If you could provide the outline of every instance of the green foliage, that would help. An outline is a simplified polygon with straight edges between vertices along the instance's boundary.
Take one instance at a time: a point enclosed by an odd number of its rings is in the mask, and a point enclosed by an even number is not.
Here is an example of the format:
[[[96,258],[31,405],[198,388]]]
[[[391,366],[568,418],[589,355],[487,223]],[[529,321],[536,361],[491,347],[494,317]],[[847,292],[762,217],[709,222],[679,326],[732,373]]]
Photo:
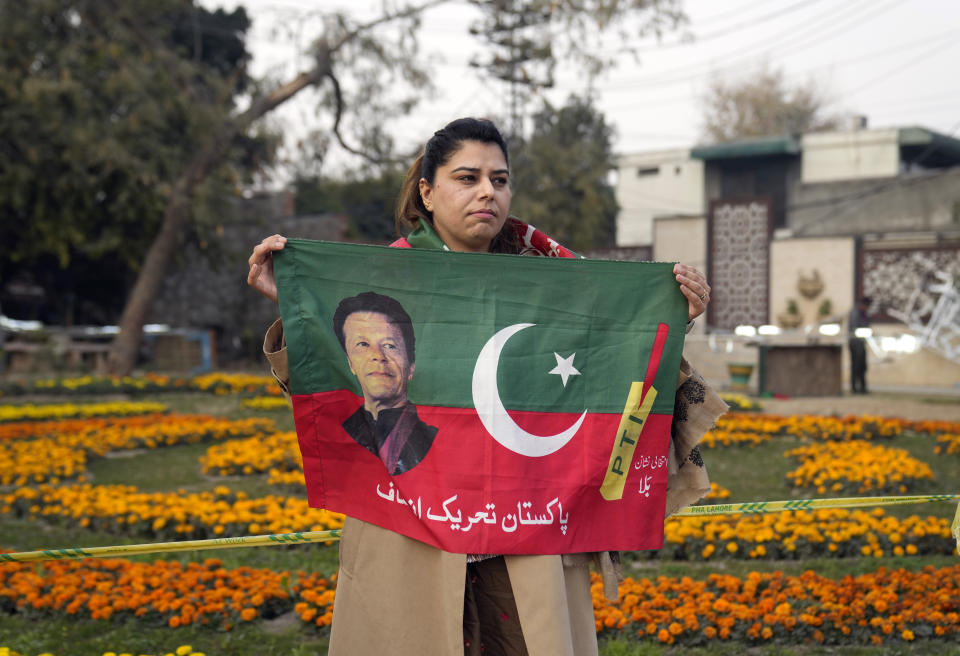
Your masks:
[[[0,168],[0,241],[5,244],[0,264],[0,286],[16,276],[39,283],[49,298],[68,299],[44,319],[94,321],[113,320],[124,300],[123,289],[130,283],[156,233],[173,184],[195,152],[198,141],[231,110],[233,94],[246,88],[244,32],[250,26],[244,10],[208,12],[182,0],[95,2],[84,0],[38,0],[27,3],[0,3],[0,138],[6,154]],[[222,197],[226,180],[233,180],[270,158],[270,141],[252,137],[236,143],[233,161],[210,182],[208,191]]]
[[[571,97],[563,107],[556,108],[547,103],[533,116],[533,133],[529,140],[512,146],[512,186],[514,197],[510,212],[541,229],[568,247],[581,251],[594,247],[611,245],[614,240],[617,206],[614,190],[608,178],[610,172],[615,166],[611,144],[612,128],[588,99]]]
[[[390,241],[396,238],[394,215],[400,188],[404,179],[404,171],[397,169],[387,169],[373,177],[359,178],[342,181],[328,179],[317,176],[300,177],[295,180],[296,196],[296,213],[301,214],[324,213],[329,212],[346,214],[348,221],[347,237],[358,241],[381,243]]]
[[[98,656],[107,652],[158,655],[173,653],[180,645],[190,645],[196,651],[213,656],[301,656],[325,654],[327,650],[327,638],[309,634],[296,625],[301,622],[286,622],[278,621],[243,624],[229,632],[216,632],[207,627],[190,627],[173,630],[159,626],[145,626],[145,622],[114,623],[106,632],[102,621],[71,618],[57,620],[26,618],[22,614],[10,615],[0,614],[0,646],[5,646],[25,656],[35,656],[44,652],[58,656]]]
[[[581,68],[589,79],[613,63],[613,58],[599,54],[605,51],[631,52],[638,37],[654,34],[659,37],[664,31],[676,28],[686,20],[680,0],[468,0],[481,11],[481,18],[471,25],[470,33],[481,40],[483,55],[471,58],[470,65],[485,71],[487,75],[503,82],[507,87],[509,119],[502,127],[512,139],[523,133],[521,117],[525,115],[533,91],[554,86],[554,70],[560,60]]]
[[[495,78],[534,87],[551,85],[553,71],[559,59],[568,59],[594,74],[611,62],[599,53],[616,45],[628,53],[638,37],[661,34],[676,28],[686,20],[680,0],[469,0],[482,12],[480,20],[471,26],[471,33],[482,39],[487,58],[472,64],[487,70]]]

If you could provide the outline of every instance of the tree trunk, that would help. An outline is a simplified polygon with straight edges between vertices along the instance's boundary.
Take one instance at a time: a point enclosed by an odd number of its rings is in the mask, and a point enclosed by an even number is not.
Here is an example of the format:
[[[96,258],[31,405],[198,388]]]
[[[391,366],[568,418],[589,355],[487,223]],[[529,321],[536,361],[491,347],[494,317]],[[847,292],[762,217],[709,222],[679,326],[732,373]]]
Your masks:
[[[310,85],[315,84],[331,73],[329,48],[323,48],[317,55],[317,66],[267,95],[253,101],[249,109],[237,118],[226,123],[212,142],[203,147],[190,164],[186,172],[176,181],[159,231],[149,249],[142,268],[128,297],[119,324],[120,331],[112,344],[107,363],[108,372],[114,376],[128,375],[134,368],[144,325],[159,291],[171,257],[178,246],[189,218],[190,210],[196,188],[221,162],[236,135],[247,129],[254,122]]]
[[[107,361],[108,372],[113,375],[128,375],[135,366],[144,324],[162,283],[169,261],[179,243],[189,216],[190,202],[197,184],[209,173],[214,158],[200,155],[191,165],[190,169],[176,183],[165,211],[161,228],[150,247],[132,290],[129,294],[119,323],[120,331],[114,340]],[[207,147],[205,154],[213,155],[215,150],[222,154],[223,149],[218,142]],[[211,164],[205,167],[200,166],[202,160]]]

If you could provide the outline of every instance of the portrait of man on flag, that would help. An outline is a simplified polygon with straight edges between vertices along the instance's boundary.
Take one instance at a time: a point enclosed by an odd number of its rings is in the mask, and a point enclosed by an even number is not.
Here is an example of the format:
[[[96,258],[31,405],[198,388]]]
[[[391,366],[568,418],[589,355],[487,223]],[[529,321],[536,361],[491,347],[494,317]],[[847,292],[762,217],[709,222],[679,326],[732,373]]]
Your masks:
[[[407,388],[415,369],[415,335],[411,318],[401,304],[392,297],[369,291],[341,300],[333,316],[333,329],[346,355],[349,368],[360,384],[364,403],[341,424],[344,430],[359,444],[380,458],[391,475],[403,474],[421,462],[432,445],[438,430],[418,418],[416,406],[407,399]]]

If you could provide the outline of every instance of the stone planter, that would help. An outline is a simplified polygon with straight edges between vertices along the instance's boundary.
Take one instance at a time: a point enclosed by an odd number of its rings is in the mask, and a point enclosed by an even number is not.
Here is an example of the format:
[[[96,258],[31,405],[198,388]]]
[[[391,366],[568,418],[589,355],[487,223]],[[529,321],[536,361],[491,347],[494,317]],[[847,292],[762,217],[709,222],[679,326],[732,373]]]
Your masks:
[[[731,381],[731,387],[738,390],[745,390],[749,389],[749,381],[754,369],[754,364],[750,363],[728,363],[727,366]]]
[[[792,329],[800,327],[803,322],[803,317],[799,314],[794,314],[784,313],[777,316],[778,322],[784,329]]]

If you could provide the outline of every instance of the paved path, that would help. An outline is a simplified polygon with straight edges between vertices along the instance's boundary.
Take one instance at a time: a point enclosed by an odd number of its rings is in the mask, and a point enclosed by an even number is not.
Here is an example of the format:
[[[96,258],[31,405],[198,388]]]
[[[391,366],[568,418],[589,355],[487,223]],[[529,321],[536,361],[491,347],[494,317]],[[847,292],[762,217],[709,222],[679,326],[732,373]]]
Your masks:
[[[960,422],[960,399],[947,397],[927,396],[883,392],[874,394],[836,397],[779,399],[758,399],[765,413],[782,415],[799,414],[838,415],[871,415],[903,418],[913,420],[924,420],[928,419]]]

